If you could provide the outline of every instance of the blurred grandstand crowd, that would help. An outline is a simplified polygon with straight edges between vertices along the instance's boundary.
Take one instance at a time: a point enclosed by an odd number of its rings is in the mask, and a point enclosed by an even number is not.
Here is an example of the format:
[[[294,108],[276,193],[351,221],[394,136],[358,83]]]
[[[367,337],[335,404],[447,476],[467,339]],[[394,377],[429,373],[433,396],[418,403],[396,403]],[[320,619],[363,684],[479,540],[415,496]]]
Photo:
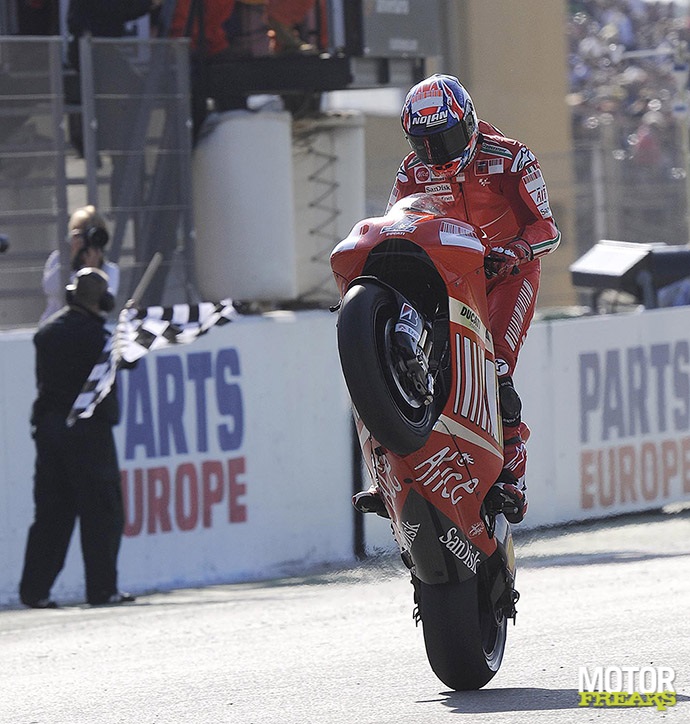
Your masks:
[[[651,2],[644,0],[571,0],[568,22],[569,52],[569,94],[567,99],[572,111],[574,138],[578,140],[594,140],[608,129],[610,143],[632,161],[634,167],[647,174],[678,177],[684,164],[678,153],[677,120],[674,116],[674,105],[679,100],[678,85],[673,72],[674,62],[685,61],[690,33],[687,4],[682,6],[674,2]]]

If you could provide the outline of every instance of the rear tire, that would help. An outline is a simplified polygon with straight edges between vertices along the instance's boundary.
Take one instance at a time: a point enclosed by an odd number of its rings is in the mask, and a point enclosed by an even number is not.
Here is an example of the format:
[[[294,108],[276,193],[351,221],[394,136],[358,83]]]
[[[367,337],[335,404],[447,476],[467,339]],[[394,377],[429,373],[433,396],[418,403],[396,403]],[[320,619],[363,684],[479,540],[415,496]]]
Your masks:
[[[343,299],[338,322],[338,346],[342,369],[352,402],[364,424],[375,439],[388,450],[401,456],[415,452],[425,444],[437,419],[435,403],[424,405],[406,397],[396,377],[392,332],[398,317],[398,306],[394,293],[375,283],[363,281],[350,288]]]
[[[505,616],[495,614],[487,596],[482,595],[478,575],[464,581],[430,585],[416,579],[415,584],[419,599],[419,608],[428,660],[434,673],[445,685],[454,690],[477,690],[490,681],[500,668],[506,643],[507,623]]]

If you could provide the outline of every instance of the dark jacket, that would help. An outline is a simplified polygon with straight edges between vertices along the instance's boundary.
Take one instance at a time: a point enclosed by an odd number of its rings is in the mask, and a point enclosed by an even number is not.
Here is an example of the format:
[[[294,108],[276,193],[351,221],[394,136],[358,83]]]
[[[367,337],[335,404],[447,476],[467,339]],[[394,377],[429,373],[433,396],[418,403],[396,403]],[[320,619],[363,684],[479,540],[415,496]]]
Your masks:
[[[79,38],[89,32],[93,37],[116,38],[125,36],[125,24],[146,15],[151,9],[151,0],[70,0],[67,21],[69,37],[68,52],[69,63],[75,68],[79,69]]]
[[[46,412],[56,412],[67,417],[90,372],[100,356],[109,333],[104,326],[105,320],[99,316],[75,306],[70,306],[40,328],[33,339],[36,353],[35,367],[38,395],[33,407],[32,424],[38,425]],[[119,421],[119,406],[115,388],[94,410],[93,418],[114,425]]]
[[[67,23],[69,34],[77,38],[88,31],[95,37],[123,37],[125,30],[125,23],[146,15],[151,10],[151,0],[70,0]]]

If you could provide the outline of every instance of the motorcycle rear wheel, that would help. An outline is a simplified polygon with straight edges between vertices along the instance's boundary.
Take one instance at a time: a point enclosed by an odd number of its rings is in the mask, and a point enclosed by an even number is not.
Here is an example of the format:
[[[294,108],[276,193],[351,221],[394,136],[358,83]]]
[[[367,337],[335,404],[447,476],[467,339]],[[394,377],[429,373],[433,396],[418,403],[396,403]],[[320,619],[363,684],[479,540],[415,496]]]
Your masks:
[[[393,362],[395,353],[392,346],[392,330],[397,320],[398,310],[394,293],[375,283],[364,281],[352,286],[344,297],[338,319],[338,346],[342,369],[352,402],[367,429],[380,444],[397,455],[407,455],[421,448],[427,440],[436,421],[435,404],[423,405],[405,395]]]
[[[479,580],[476,575],[466,581],[431,585],[417,580],[416,585],[419,598],[419,611],[422,623],[427,657],[434,673],[445,685],[454,690],[477,690],[490,681],[500,668],[505,648],[507,631],[507,619],[494,611],[486,597],[481,596]]]

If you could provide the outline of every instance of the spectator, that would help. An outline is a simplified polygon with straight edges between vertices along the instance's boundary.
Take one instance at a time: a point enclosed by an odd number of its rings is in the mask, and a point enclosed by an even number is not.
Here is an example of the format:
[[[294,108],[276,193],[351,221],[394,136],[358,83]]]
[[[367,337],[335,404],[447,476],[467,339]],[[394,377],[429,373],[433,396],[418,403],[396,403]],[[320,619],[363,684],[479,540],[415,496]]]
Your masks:
[[[681,75],[673,69],[679,60],[687,60],[687,45],[690,40],[690,18],[680,3],[639,0],[571,0],[567,34],[569,45],[569,93],[566,100],[571,108],[572,133],[576,151],[573,158],[577,182],[578,246],[582,252],[602,236],[642,242],[653,240],[674,243],[687,238],[686,205],[686,161],[682,154],[682,135],[685,124],[680,106],[686,90]]]
[[[207,100],[208,66],[237,58],[264,56],[270,53],[266,14],[266,0],[178,0],[173,15],[169,33],[170,37],[190,37],[192,42],[192,134],[195,144],[208,113]],[[239,93],[235,95],[227,94],[218,110],[247,109],[246,94]]]
[[[616,117],[619,138],[624,139],[634,133],[643,114],[649,110],[657,111],[665,117],[667,126],[673,125],[672,108],[677,88],[673,72],[674,54],[683,42],[690,40],[690,29],[686,18],[679,14],[674,2],[642,2],[638,0],[571,0],[571,13],[568,19],[570,103],[573,108],[573,131],[576,139],[585,139],[599,133],[606,109],[601,107],[602,87],[615,88],[621,95],[620,115]],[[636,51],[637,57],[624,55],[631,50]]]
[[[229,45],[227,36],[222,24],[233,14],[236,0],[178,0],[175,5],[169,32],[170,37],[190,37],[192,41],[192,48],[195,53],[201,52],[207,59],[229,50]]]
[[[163,0],[120,0],[116,3],[111,0],[70,0],[67,19],[68,31],[70,36],[68,54],[70,62],[77,69],[79,65],[78,54],[78,40],[84,35],[89,34],[95,37],[118,38],[126,35],[126,23],[137,19],[150,13],[157,12],[161,5]]]
[[[671,161],[665,148],[667,144],[664,137],[666,123],[663,115],[657,111],[648,111],[643,115],[640,125],[630,139],[632,163],[642,177],[652,180],[661,177],[666,169],[670,166]]]
[[[94,206],[90,205],[77,209],[70,218],[68,226],[68,236],[67,240],[70,245],[71,279],[82,267],[94,267],[102,270],[107,274],[109,292],[114,296],[118,294],[120,271],[116,264],[107,260],[105,251],[109,238],[104,219],[98,214]],[[63,307],[65,300],[60,250],[56,249],[49,255],[44,268],[42,286],[48,303],[39,321],[40,325]]]
[[[670,307],[690,305],[690,278],[685,278],[660,288],[657,293],[657,302],[659,307]]]
[[[267,11],[267,0],[236,0],[234,10],[228,19],[224,22],[223,26],[228,38],[231,55],[242,57],[254,57],[267,56],[270,52]]]
[[[17,0],[17,15],[18,31],[20,35],[43,36],[55,36],[60,34],[59,9],[59,0]]]
[[[173,37],[191,37],[193,52],[203,61],[217,62],[237,57],[254,57],[268,55],[269,51],[268,28],[266,18],[266,0],[179,0],[174,11],[169,34]]]
[[[133,601],[133,597],[117,589],[117,560],[124,524],[124,515],[119,468],[112,428],[119,420],[119,406],[115,389],[97,406],[92,417],[78,420],[70,427],[66,421],[73,404],[103,350],[108,334],[104,326],[104,313],[113,307],[113,298],[108,292],[108,278],[101,269],[85,267],[77,272],[75,283],[68,287],[69,305],[39,329],[35,336],[37,397],[34,403],[31,418],[36,449],[34,488],[35,516],[29,531],[19,592],[22,603],[31,608],[54,608],[58,605],[50,597],[51,589],[63,566],[75,523],[79,517],[86,587],[86,600],[91,605],[116,604]]]
[[[274,52],[278,54],[283,53],[312,53],[317,51],[316,47],[303,39],[299,27],[304,21],[315,5],[315,0],[268,0],[267,8],[268,16],[268,24],[274,35]]]

